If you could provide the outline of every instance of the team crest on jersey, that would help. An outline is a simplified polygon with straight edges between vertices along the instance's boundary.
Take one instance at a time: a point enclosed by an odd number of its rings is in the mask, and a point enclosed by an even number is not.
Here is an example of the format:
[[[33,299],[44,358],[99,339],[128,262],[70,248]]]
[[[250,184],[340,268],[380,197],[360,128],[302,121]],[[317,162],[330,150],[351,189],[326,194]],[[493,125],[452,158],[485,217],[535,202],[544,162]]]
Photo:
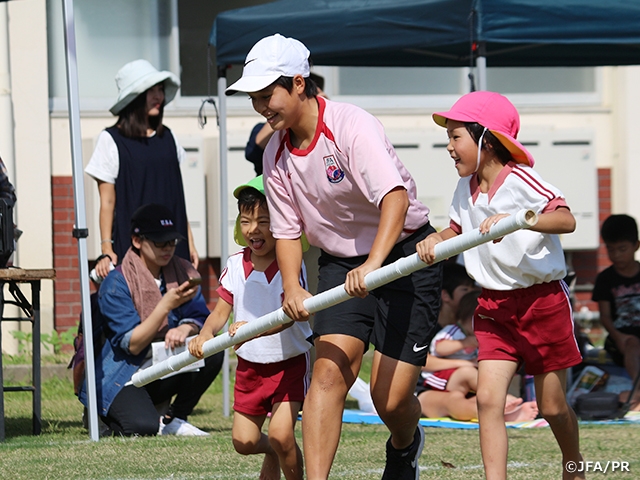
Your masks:
[[[325,169],[329,182],[334,183],[338,183],[343,180],[344,176],[344,171],[340,169],[333,155],[323,157],[325,164]]]

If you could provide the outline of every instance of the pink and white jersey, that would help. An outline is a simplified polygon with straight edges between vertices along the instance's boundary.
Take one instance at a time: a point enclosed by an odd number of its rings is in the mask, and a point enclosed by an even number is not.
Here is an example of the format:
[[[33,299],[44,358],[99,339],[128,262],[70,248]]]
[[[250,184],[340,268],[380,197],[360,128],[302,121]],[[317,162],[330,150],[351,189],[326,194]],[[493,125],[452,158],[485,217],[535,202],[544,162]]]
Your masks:
[[[228,258],[227,264],[220,277],[220,286],[217,291],[221,298],[233,306],[234,321],[242,321],[251,322],[282,307],[283,290],[281,276],[276,260],[264,272],[254,271],[251,259],[251,252],[248,247]],[[245,343],[236,351],[237,355],[250,362],[265,364],[279,362],[297,356],[310,350],[311,345],[306,339],[313,334],[308,322],[295,322],[292,326],[277,334],[256,338]],[[301,285],[307,289],[306,270],[303,262],[300,279]]]
[[[407,190],[410,203],[400,241],[428,222],[429,209],[417,200],[415,182],[396,154],[379,120],[355,105],[333,102],[318,96],[319,114],[317,128],[313,141],[306,150],[295,149],[291,144],[288,131],[276,131],[265,150],[264,159],[265,190],[269,206],[273,236],[280,239],[297,239],[303,230],[310,243],[337,257],[351,257],[368,254],[378,230],[380,218],[380,204],[384,196],[397,186]]]
[[[540,233],[525,229],[517,231],[504,237],[500,243],[489,242],[464,252],[464,262],[468,272],[482,287],[494,290],[510,290],[529,287],[535,284],[545,283],[564,278],[566,274],[564,255],[558,235]],[[522,209],[531,209],[537,213],[550,212],[567,205],[562,193],[555,187],[546,182],[530,167],[510,161],[503,169],[488,193],[482,193],[478,187],[477,175],[461,178],[458,183],[450,210],[450,227],[458,233],[466,232],[479,227],[480,223],[489,216],[502,213],[515,214]]]

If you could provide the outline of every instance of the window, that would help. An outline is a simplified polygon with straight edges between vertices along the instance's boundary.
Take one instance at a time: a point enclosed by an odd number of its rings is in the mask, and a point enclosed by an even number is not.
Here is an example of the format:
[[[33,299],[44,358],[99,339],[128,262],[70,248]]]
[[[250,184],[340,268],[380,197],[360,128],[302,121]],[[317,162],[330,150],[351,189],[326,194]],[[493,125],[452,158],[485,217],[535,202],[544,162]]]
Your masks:
[[[448,68],[404,67],[397,68],[377,67],[340,67],[339,72],[339,91],[334,93],[345,95],[447,95],[466,93],[469,89],[468,68]],[[596,89],[595,67],[564,67],[538,68],[487,68],[487,89],[507,94],[587,93],[593,93]]]
[[[463,87],[463,76],[460,68],[441,68],[399,67],[392,68],[384,67],[340,67],[339,72],[339,92],[334,92],[343,95],[443,95],[460,93]]]
[[[210,46],[211,70],[207,73],[207,61],[209,53],[208,41],[215,17],[223,11],[268,3],[274,0],[220,0],[216,1],[206,0],[183,0],[178,2],[178,16],[180,43],[180,60],[182,72],[181,78],[182,82],[181,95],[186,96],[204,96],[208,94],[217,95],[217,68],[215,64],[215,48]],[[241,77],[242,70],[241,66],[233,66],[227,73],[229,84]],[[210,87],[206,85],[210,75]]]
[[[209,35],[215,18],[221,11],[267,3],[266,0],[84,0],[74,3],[75,29],[77,48],[80,103],[82,109],[107,110],[117,98],[115,74],[125,63],[140,58],[148,60],[158,69],[172,71],[180,76],[182,84],[180,96],[204,96],[209,94],[207,64]],[[59,2],[48,0],[48,24],[50,96],[53,101],[53,109],[66,109],[66,68],[62,9]],[[216,95],[216,66],[211,69],[211,94]],[[229,78],[240,78],[241,68],[232,68]],[[215,49],[212,48],[211,57],[215,64]]]
[[[111,0],[107,2],[99,0],[85,0],[74,3],[75,29],[77,47],[79,92],[84,108],[90,108],[98,101],[102,110],[106,99],[113,103],[117,96],[117,88],[115,84],[115,74],[125,63],[140,58],[145,58],[161,70],[170,69],[171,57],[170,53],[171,33],[171,0]],[[48,20],[50,89],[50,98],[66,98],[66,69],[62,9],[59,2],[49,1],[47,6],[48,10]]]
[[[148,59],[157,69],[172,71],[180,76],[182,83],[180,96],[173,105],[189,106],[208,94],[217,95],[217,72],[215,64],[215,50],[208,42],[214,19],[222,11],[268,3],[272,0],[88,0],[74,3],[76,41],[77,45],[80,103],[82,110],[106,111],[114,102],[118,94],[114,79],[116,72],[127,62],[140,58]],[[469,91],[468,68],[436,68],[414,67],[391,68],[373,67],[317,67],[313,69],[327,78],[327,93],[332,97],[341,97],[367,108],[423,108],[439,103],[450,104],[450,99]],[[487,88],[508,94],[539,99],[545,96],[547,104],[591,102],[598,98],[598,68],[556,68],[487,68]],[[48,0],[48,17],[50,92],[53,109],[66,110],[66,73],[62,11],[58,1]],[[242,65],[235,65],[226,72],[229,85],[242,74]],[[247,103],[230,99],[230,107],[236,108]]]

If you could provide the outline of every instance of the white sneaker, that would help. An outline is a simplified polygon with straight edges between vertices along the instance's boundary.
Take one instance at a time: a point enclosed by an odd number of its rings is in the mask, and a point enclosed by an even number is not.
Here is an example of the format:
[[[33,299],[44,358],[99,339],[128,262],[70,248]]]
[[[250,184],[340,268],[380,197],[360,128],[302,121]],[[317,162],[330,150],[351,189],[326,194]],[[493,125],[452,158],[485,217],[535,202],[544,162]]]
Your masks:
[[[170,423],[165,425],[161,416],[158,435],[166,435],[189,436],[210,436],[210,434],[199,429],[186,421],[179,418],[174,418]]]

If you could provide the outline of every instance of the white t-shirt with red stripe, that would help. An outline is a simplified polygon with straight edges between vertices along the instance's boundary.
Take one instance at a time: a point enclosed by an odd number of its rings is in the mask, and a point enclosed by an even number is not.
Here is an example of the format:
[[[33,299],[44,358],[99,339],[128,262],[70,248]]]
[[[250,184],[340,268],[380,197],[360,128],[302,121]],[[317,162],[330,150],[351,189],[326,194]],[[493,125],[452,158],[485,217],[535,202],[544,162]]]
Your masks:
[[[451,324],[445,326],[435,335],[430,344],[430,354],[437,357],[452,359],[460,359],[472,361],[476,359],[478,354],[477,348],[466,348],[446,356],[438,355],[436,349],[437,343],[443,340],[464,340],[467,336],[458,324]]]
[[[467,336],[461,328],[456,324],[452,324],[445,326],[435,335],[430,344],[430,355],[437,357],[451,359],[459,359],[472,361],[477,359],[478,353],[477,348],[466,348],[447,356],[437,355],[436,348],[437,343],[443,340],[464,340]],[[437,390],[446,390],[447,385],[453,369],[446,369],[446,371],[432,372],[422,371],[421,376],[423,380],[423,384]]]
[[[418,201],[415,182],[396,154],[379,121],[367,112],[351,104],[333,102],[318,96],[319,114],[315,137],[307,149],[303,150],[292,147],[288,131],[276,131],[265,149],[264,159],[265,190],[268,199],[273,237],[281,239],[297,239],[303,230],[310,243],[333,255],[343,258],[369,254],[377,232],[380,219],[380,204],[385,195],[398,186],[406,189],[410,203],[400,241],[428,222],[429,209]]]
[[[242,321],[251,322],[282,307],[283,289],[281,276],[276,260],[263,272],[254,270],[251,260],[251,252],[248,247],[228,257],[226,268],[222,272],[219,279],[220,285],[217,290],[220,297],[233,306],[234,321]],[[236,350],[236,354],[247,361],[264,364],[279,362],[307,352],[312,346],[306,339],[313,334],[308,322],[295,322],[292,326],[279,333],[250,340]],[[300,285],[307,289],[306,270],[303,262],[300,277]]]
[[[533,285],[562,279],[566,276],[565,260],[559,237],[554,234],[544,234],[525,229],[517,231],[504,237],[500,243],[489,242],[464,252],[464,262],[468,272],[482,287],[494,290],[510,290],[529,287]],[[455,191],[450,211],[450,227],[458,233],[465,232],[478,228],[481,222],[488,217],[496,214],[505,213],[513,215],[522,209],[530,209],[538,213],[549,212],[567,205],[562,193],[554,186],[546,182],[530,167],[510,161],[502,170],[488,193],[482,193],[478,187],[477,175],[461,178]]]

